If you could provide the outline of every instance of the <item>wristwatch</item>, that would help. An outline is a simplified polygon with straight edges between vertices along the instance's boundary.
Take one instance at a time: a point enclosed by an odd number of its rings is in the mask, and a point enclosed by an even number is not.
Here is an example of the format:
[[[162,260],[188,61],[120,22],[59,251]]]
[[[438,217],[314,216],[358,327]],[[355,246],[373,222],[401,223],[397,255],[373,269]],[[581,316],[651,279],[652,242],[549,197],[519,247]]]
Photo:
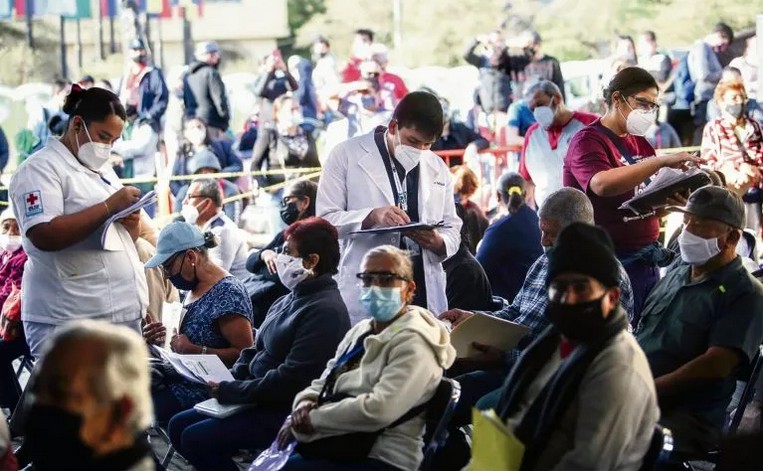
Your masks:
[[[201,350],[201,354],[207,354],[207,346],[202,346]]]

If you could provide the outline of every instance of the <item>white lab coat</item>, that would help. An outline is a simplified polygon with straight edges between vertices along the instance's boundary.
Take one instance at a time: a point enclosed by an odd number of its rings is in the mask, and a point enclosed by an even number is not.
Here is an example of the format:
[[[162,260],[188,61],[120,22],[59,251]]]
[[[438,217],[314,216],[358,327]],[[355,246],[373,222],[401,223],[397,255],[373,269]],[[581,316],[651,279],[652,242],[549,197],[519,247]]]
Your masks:
[[[317,215],[331,222],[339,232],[341,256],[339,272],[335,278],[354,325],[369,316],[360,304],[357,275],[364,255],[372,248],[386,244],[400,247],[400,233],[389,233],[378,235],[350,234],[361,229],[363,221],[374,208],[395,205],[393,193],[384,163],[374,141],[374,133],[372,132],[343,142],[332,151],[324,165],[317,196]],[[443,221],[447,227],[437,229],[445,241],[446,255],[442,257],[428,250],[423,250],[423,255],[428,309],[436,315],[447,310],[446,285],[446,276],[441,263],[456,253],[460,243],[460,230],[462,223],[455,211],[451,174],[442,159],[428,150],[422,154],[420,162],[420,179],[418,188],[419,218],[421,222],[433,223]]]

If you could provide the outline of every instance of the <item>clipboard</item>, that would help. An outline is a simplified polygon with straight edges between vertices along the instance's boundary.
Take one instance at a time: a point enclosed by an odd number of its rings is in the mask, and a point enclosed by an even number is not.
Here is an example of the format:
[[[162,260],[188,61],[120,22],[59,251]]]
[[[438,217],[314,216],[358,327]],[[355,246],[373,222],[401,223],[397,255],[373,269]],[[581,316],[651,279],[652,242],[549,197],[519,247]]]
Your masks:
[[[474,349],[471,342],[476,342],[498,348],[505,351],[515,348],[521,339],[530,331],[528,327],[493,316],[476,312],[475,314],[459,324],[450,332],[451,345],[457,350],[457,358],[464,358],[476,355],[479,352]]]
[[[707,174],[696,168],[684,172],[670,168],[663,168],[657,173],[652,182],[648,184],[645,189],[635,196],[622,204],[619,209],[628,210],[637,215],[647,214],[659,208],[667,205],[667,199],[672,197],[675,193],[692,192],[701,187],[711,184],[711,179]]]
[[[373,228],[359,230],[351,232],[351,234],[381,234],[406,231],[411,230],[430,230],[438,228],[445,228],[450,227],[445,225],[444,220],[433,224],[429,223],[413,223],[397,226],[393,226]]]

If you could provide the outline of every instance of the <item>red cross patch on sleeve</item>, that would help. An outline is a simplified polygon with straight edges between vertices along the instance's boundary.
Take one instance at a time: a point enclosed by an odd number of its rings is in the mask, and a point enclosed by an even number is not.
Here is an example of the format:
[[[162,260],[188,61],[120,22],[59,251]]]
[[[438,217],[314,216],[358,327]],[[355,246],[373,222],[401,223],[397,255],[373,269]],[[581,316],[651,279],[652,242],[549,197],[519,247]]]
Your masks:
[[[25,193],[24,198],[25,216],[29,217],[43,213],[43,206],[41,198],[41,192],[39,190]]]

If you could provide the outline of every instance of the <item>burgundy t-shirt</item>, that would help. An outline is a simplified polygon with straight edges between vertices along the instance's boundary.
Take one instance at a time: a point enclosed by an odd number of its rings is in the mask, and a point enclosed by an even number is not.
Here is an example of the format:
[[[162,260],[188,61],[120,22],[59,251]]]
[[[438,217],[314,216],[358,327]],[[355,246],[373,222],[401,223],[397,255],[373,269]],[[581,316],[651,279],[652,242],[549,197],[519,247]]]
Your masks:
[[[601,120],[597,120],[581,130],[573,137],[564,160],[563,175],[563,185],[579,189],[588,195],[593,206],[595,222],[608,231],[613,240],[616,250],[621,251],[637,250],[657,240],[659,233],[659,219],[655,216],[626,222],[622,221],[624,216],[633,216],[632,212],[618,209],[621,204],[635,195],[636,188],[620,195],[609,197],[601,197],[594,194],[589,188],[590,181],[597,173],[629,164],[606,134],[596,126]],[[620,140],[636,162],[641,158],[655,156],[655,151],[644,137],[628,135]]]

